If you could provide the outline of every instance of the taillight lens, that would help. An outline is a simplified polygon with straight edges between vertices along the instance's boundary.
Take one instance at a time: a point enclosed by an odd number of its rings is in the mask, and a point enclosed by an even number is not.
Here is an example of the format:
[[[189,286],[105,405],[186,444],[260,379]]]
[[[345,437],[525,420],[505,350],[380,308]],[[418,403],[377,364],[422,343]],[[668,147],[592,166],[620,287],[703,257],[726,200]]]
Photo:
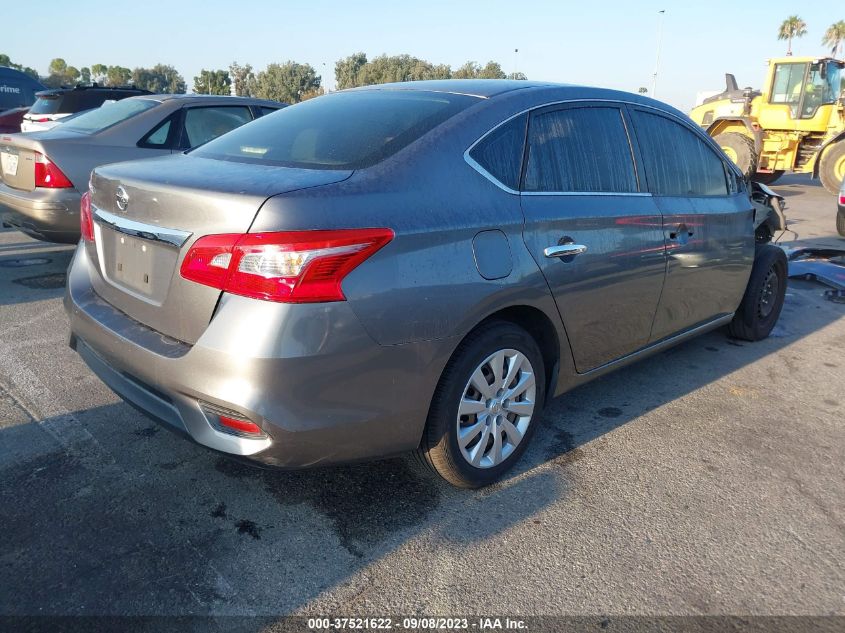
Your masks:
[[[845,205],[845,194],[840,194],[839,197],[839,205]]]
[[[82,237],[85,241],[94,241],[94,236],[93,217],[91,209],[90,192],[86,191],[81,197],[80,208],[80,229]]]
[[[265,300],[289,303],[329,302],[346,300],[341,288],[342,280],[355,268],[395,237],[393,231],[385,228],[369,228],[325,231],[278,232],[250,234],[209,235],[197,240],[186,255],[181,266],[181,275],[186,279],[231,293]]]
[[[69,188],[73,187],[72,183],[50,159],[39,152],[35,152],[35,157],[34,161],[35,167],[35,186],[47,188]]]

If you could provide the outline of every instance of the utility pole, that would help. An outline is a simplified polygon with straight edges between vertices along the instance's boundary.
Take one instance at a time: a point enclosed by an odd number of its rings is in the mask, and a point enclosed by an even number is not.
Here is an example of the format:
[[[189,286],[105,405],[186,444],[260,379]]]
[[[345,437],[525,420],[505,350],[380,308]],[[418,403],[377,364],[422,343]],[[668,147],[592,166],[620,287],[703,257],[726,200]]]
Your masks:
[[[652,98],[656,98],[657,94],[657,90],[656,89],[660,58],[663,21],[665,14],[665,10],[660,10],[658,20],[657,49],[655,69],[653,74],[652,93]]]

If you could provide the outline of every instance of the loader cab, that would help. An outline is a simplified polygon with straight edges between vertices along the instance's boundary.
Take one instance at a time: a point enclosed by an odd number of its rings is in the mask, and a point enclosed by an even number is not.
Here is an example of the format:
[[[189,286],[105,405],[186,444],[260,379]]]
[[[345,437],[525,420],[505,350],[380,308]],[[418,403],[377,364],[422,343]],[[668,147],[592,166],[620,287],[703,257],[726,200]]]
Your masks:
[[[821,131],[825,129],[842,92],[843,70],[844,63],[833,59],[787,58],[770,62],[767,102],[773,107],[762,108],[760,114],[761,124],[764,129],[774,128],[807,131]]]

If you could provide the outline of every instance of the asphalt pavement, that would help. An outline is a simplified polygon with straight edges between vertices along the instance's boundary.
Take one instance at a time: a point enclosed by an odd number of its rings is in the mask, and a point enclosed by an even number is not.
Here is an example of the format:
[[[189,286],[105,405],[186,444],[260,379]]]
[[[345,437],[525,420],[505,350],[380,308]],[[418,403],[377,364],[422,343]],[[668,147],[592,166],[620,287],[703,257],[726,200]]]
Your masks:
[[[0,615],[262,615],[343,613],[347,615],[564,614],[621,614],[845,615],[845,306],[824,299],[822,286],[804,281],[791,282],[782,318],[770,339],[754,344],[729,340],[723,331],[713,332],[553,400],[517,473],[499,485],[479,491],[455,490],[404,458],[338,468],[293,472],[260,470],[234,463],[163,430],[114,396],[67,346],[67,323],[61,303],[64,276],[73,248],[40,243],[5,229],[0,241]],[[805,177],[786,177],[775,188],[788,197],[789,230],[782,242],[845,247],[834,231],[835,198]]]

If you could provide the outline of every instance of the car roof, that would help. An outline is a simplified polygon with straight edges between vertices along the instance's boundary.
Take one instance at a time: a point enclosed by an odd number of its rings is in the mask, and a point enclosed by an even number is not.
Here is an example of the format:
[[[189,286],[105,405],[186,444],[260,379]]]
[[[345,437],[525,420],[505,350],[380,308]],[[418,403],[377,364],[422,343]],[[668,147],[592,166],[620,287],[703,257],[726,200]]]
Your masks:
[[[277,107],[288,105],[281,102],[250,97],[243,97],[223,95],[181,94],[160,93],[156,94],[141,95],[131,98],[135,99],[140,98],[153,99],[161,102],[170,101],[179,101],[191,103],[200,103],[204,101],[217,101],[227,103],[240,103],[256,105],[265,105]]]
[[[449,93],[488,98],[504,93],[532,88],[552,87],[564,85],[546,82],[519,80],[495,79],[446,79],[444,80],[431,80],[378,84],[370,85],[352,89],[356,91],[379,90],[406,90]]]

